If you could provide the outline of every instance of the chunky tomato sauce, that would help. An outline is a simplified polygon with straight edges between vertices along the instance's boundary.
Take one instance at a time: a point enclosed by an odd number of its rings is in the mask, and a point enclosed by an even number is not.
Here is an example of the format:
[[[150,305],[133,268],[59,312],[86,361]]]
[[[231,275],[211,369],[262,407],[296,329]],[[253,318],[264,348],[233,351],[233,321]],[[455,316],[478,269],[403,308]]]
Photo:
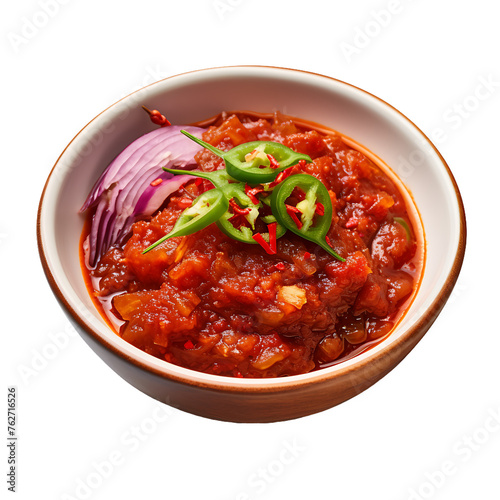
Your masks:
[[[422,245],[407,208],[410,198],[401,193],[392,179],[362,153],[350,147],[334,132],[324,134],[280,115],[269,119],[256,115],[237,113],[218,116],[204,133],[203,139],[224,151],[247,141],[268,140],[282,143],[298,152],[310,155],[314,162],[294,167],[294,173],[308,173],[320,179],[328,189],[334,209],[333,221],[328,234],[332,247],[347,260],[340,262],[316,245],[289,232],[277,241],[277,255],[269,255],[260,246],[241,243],[226,236],[214,224],[190,236],[172,238],[145,255],[140,252],[169,232],[189,201],[199,195],[208,181],[193,181],[171,196],[152,219],[134,223],[132,236],[124,246],[111,248],[92,269],[86,267],[89,290],[124,340],[152,355],[172,363],[203,372],[234,377],[271,377],[300,374],[342,361],[365,350],[387,336],[405,311],[417,286],[421,270]],[[222,160],[204,149],[196,157],[200,170],[209,171],[223,167]]]

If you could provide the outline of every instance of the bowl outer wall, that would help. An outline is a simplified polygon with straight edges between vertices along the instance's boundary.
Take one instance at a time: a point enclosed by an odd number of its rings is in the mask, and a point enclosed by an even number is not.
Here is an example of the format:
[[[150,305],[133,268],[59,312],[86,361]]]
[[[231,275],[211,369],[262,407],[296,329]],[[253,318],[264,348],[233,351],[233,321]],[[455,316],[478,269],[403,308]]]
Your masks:
[[[45,271],[54,292],[91,347],[119,374],[141,390],[159,400],[193,413],[223,420],[246,421],[272,421],[306,415],[335,405],[357,394],[387,373],[413,348],[434,321],[450,294],[459,272],[465,247],[465,217],[459,192],[449,168],[432,144],[410,121],[389,105],[366,92],[334,79],[301,71],[259,67],[233,67],[199,71],[173,77],[151,85],[119,101],[92,120],[70,143],[55,165],[45,187],[40,204],[38,222],[39,249]],[[222,108],[267,112],[274,110],[318,122],[353,137],[393,166],[409,152],[418,151],[425,157],[419,166],[428,175],[434,190],[446,192],[443,208],[450,212],[445,219],[450,233],[432,245],[438,249],[445,240],[449,246],[445,258],[433,263],[432,274],[428,273],[429,263],[423,279],[430,275],[423,299],[415,302],[399,329],[379,346],[348,362],[307,375],[269,380],[244,380],[205,375],[161,362],[132,347],[110,331],[94,308],[84,286],[79,266],[74,265],[81,228],[81,218],[77,212],[94,180],[120,150],[151,127],[144,118],[140,105],[161,109],[173,123],[190,123],[220,112]],[[416,169],[407,180],[418,204],[423,198],[421,185],[414,182],[416,175],[424,175]],[[426,232],[433,221],[424,213]],[[63,226],[67,231],[55,230]]]

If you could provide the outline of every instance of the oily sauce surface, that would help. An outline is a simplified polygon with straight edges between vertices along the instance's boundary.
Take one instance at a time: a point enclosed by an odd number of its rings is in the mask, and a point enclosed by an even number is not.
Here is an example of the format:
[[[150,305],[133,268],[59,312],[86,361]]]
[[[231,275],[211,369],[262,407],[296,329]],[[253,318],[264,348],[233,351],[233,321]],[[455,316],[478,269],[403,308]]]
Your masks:
[[[421,271],[421,254],[403,196],[390,178],[363,154],[347,146],[335,132],[327,135],[299,126],[291,119],[277,115],[270,119],[241,113],[221,114],[204,133],[203,139],[224,151],[247,141],[268,140],[282,143],[298,152],[310,155],[312,163],[294,167],[294,173],[308,173],[320,179],[329,191],[333,206],[333,221],[328,234],[333,248],[347,260],[342,263],[314,244],[288,232],[277,241],[277,255],[269,255],[259,246],[237,242],[224,235],[214,224],[190,236],[172,238],[143,256],[143,250],[170,231],[188,202],[212,185],[206,181],[192,181],[168,198],[162,209],[149,220],[136,222],[131,236],[124,246],[111,248],[92,269],[86,267],[90,292],[123,338],[151,355],[191,369],[220,375],[242,377],[271,377],[300,374],[341,361],[363,351],[387,336],[408,305]],[[222,160],[204,149],[196,157],[200,169],[206,171],[223,168]]]

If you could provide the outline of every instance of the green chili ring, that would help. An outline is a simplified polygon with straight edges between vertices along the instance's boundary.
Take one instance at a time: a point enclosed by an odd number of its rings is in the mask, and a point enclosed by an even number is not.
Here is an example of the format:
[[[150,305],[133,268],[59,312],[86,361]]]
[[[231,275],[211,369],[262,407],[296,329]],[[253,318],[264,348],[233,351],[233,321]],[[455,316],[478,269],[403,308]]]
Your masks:
[[[308,174],[296,174],[286,179],[277,186],[273,191],[271,198],[271,205],[272,213],[280,224],[303,238],[313,242],[317,244],[334,257],[343,262],[345,259],[340,256],[330,247],[326,241],[327,234],[332,222],[332,215],[333,211],[330,196],[325,186],[316,178]],[[316,199],[323,205],[324,209],[323,215],[315,215],[315,220],[313,225],[312,217],[306,218],[305,223],[301,230],[287,211],[286,202],[296,187],[301,188],[306,194],[306,200],[309,193],[313,192],[314,196],[313,203]]]
[[[217,221],[228,209],[229,205],[228,200],[220,189],[216,188],[203,193],[194,200],[191,206],[184,210],[171,231],[166,235],[145,249],[142,253],[145,254],[168,239],[174,237],[190,235],[204,228]]]
[[[196,137],[184,130],[180,131],[192,140],[210,151],[224,160],[227,172],[231,177],[239,181],[251,184],[264,184],[274,181],[276,177],[280,172],[302,160],[312,163],[312,159],[307,155],[296,152],[280,143],[269,141],[255,141],[241,144],[225,152]],[[260,148],[266,156],[270,154],[279,165],[276,169],[269,166],[271,162],[267,157],[265,160],[257,157],[249,161],[245,161],[245,156]]]
[[[255,141],[242,144],[225,153],[224,158],[228,174],[236,179],[251,184],[269,183],[275,180],[278,174],[287,168],[296,164],[301,160],[312,162],[311,158],[307,155],[297,153],[285,146],[279,143],[267,141]],[[264,147],[264,154],[269,154],[279,163],[279,167],[275,168],[263,165],[260,157],[247,162],[244,157],[260,147]]]

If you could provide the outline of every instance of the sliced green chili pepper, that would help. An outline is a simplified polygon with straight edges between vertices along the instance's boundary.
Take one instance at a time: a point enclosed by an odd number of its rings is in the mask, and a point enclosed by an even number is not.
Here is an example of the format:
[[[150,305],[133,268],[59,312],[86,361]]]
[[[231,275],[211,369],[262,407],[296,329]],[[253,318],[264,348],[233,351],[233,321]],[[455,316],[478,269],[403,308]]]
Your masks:
[[[227,172],[232,177],[242,182],[247,182],[250,184],[268,183],[273,181],[280,172],[302,160],[309,162],[313,161],[308,155],[297,153],[284,145],[276,142],[266,141],[255,141],[241,144],[233,148],[226,152],[220,150],[200,139],[181,129],[182,133],[197,143],[206,148],[224,160]]]
[[[220,192],[225,200],[225,210],[213,221],[211,216],[204,219],[200,216],[197,220],[195,232],[207,226],[216,221],[220,230],[233,239],[250,244],[258,243],[254,238],[255,223],[259,215],[259,208],[263,207],[260,202],[256,205],[250,196],[248,196],[245,184],[234,180],[224,169],[211,172],[188,171],[164,168],[164,170],[174,174],[187,174],[207,179],[217,187],[204,193],[208,195],[214,191]],[[196,201],[183,213],[174,227],[171,233],[154,244],[156,246],[170,237],[183,235],[174,232],[181,219],[187,223],[190,219],[183,219],[184,215],[192,213],[192,209]],[[278,224],[276,230],[276,237],[279,238],[285,234],[286,228]],[[151,246],[142,253],[146,253],[155,246]],[[214,208],[212,216],[217,214]],[[267,233],[262,236],[266,239]],[[232,212],[228,209],[231,205]]]
[[[332,205],[328,191],[320,181],[311,175],[303,174],[290,175],[289,167],[300,161],[312,161],[309,156],[297,153],[279,143],[264,141],[257,141],[242,144],[226,152],[222,151],[182,130],[185,135],[223,159],[227,168],[210,172],[189,171],[164,168],[165,171],[175,174],[188,174],[209,180],[215,187],[196,198],[191,206],[182,213],[171,232],[147,248],[143,253],[147,252],[169,238],[191,234],[215,222],[224,233],[233,239],[250,244],[259,244],[269,253],[273,254],[277,253],[276,240],[285,234],[286,228],[306,239],[314,242],[341,261],[345,261],[328,244],[327,233],[332,221]],[[255,224],[258,217],[267,225],[268,233],[255,233]],[[295,207],[286,202],[296,187],[301,194]],[[261,216],[260,211],[264,203],[270,206],[272,214]],[[259,199],[256,195],[272,192],[272,194]]]
[[[171,231],[151,245],[141,253],[145,254],[169,238],[192,234],[206,227],[216,221],[228,210],[229,202],[221,189],[217,188],[204,192],[194,200],[191,206],[184,210]]]
[[[297,174],[289,177],[275,187],[271,197],[271,209],[278,222],[288,229],[302,237],[317,244],[334,257],[341,261],[346,261],[334,251],[326,242],[326,236],[332,222],[332,206],[329,194],[325,186],[316,178],[307,174]],[[296,187],[301,188],[306,197],[295,206],[288,205],[287,201]],[[317,210],[317,205],[321,205],[321,210]]]

